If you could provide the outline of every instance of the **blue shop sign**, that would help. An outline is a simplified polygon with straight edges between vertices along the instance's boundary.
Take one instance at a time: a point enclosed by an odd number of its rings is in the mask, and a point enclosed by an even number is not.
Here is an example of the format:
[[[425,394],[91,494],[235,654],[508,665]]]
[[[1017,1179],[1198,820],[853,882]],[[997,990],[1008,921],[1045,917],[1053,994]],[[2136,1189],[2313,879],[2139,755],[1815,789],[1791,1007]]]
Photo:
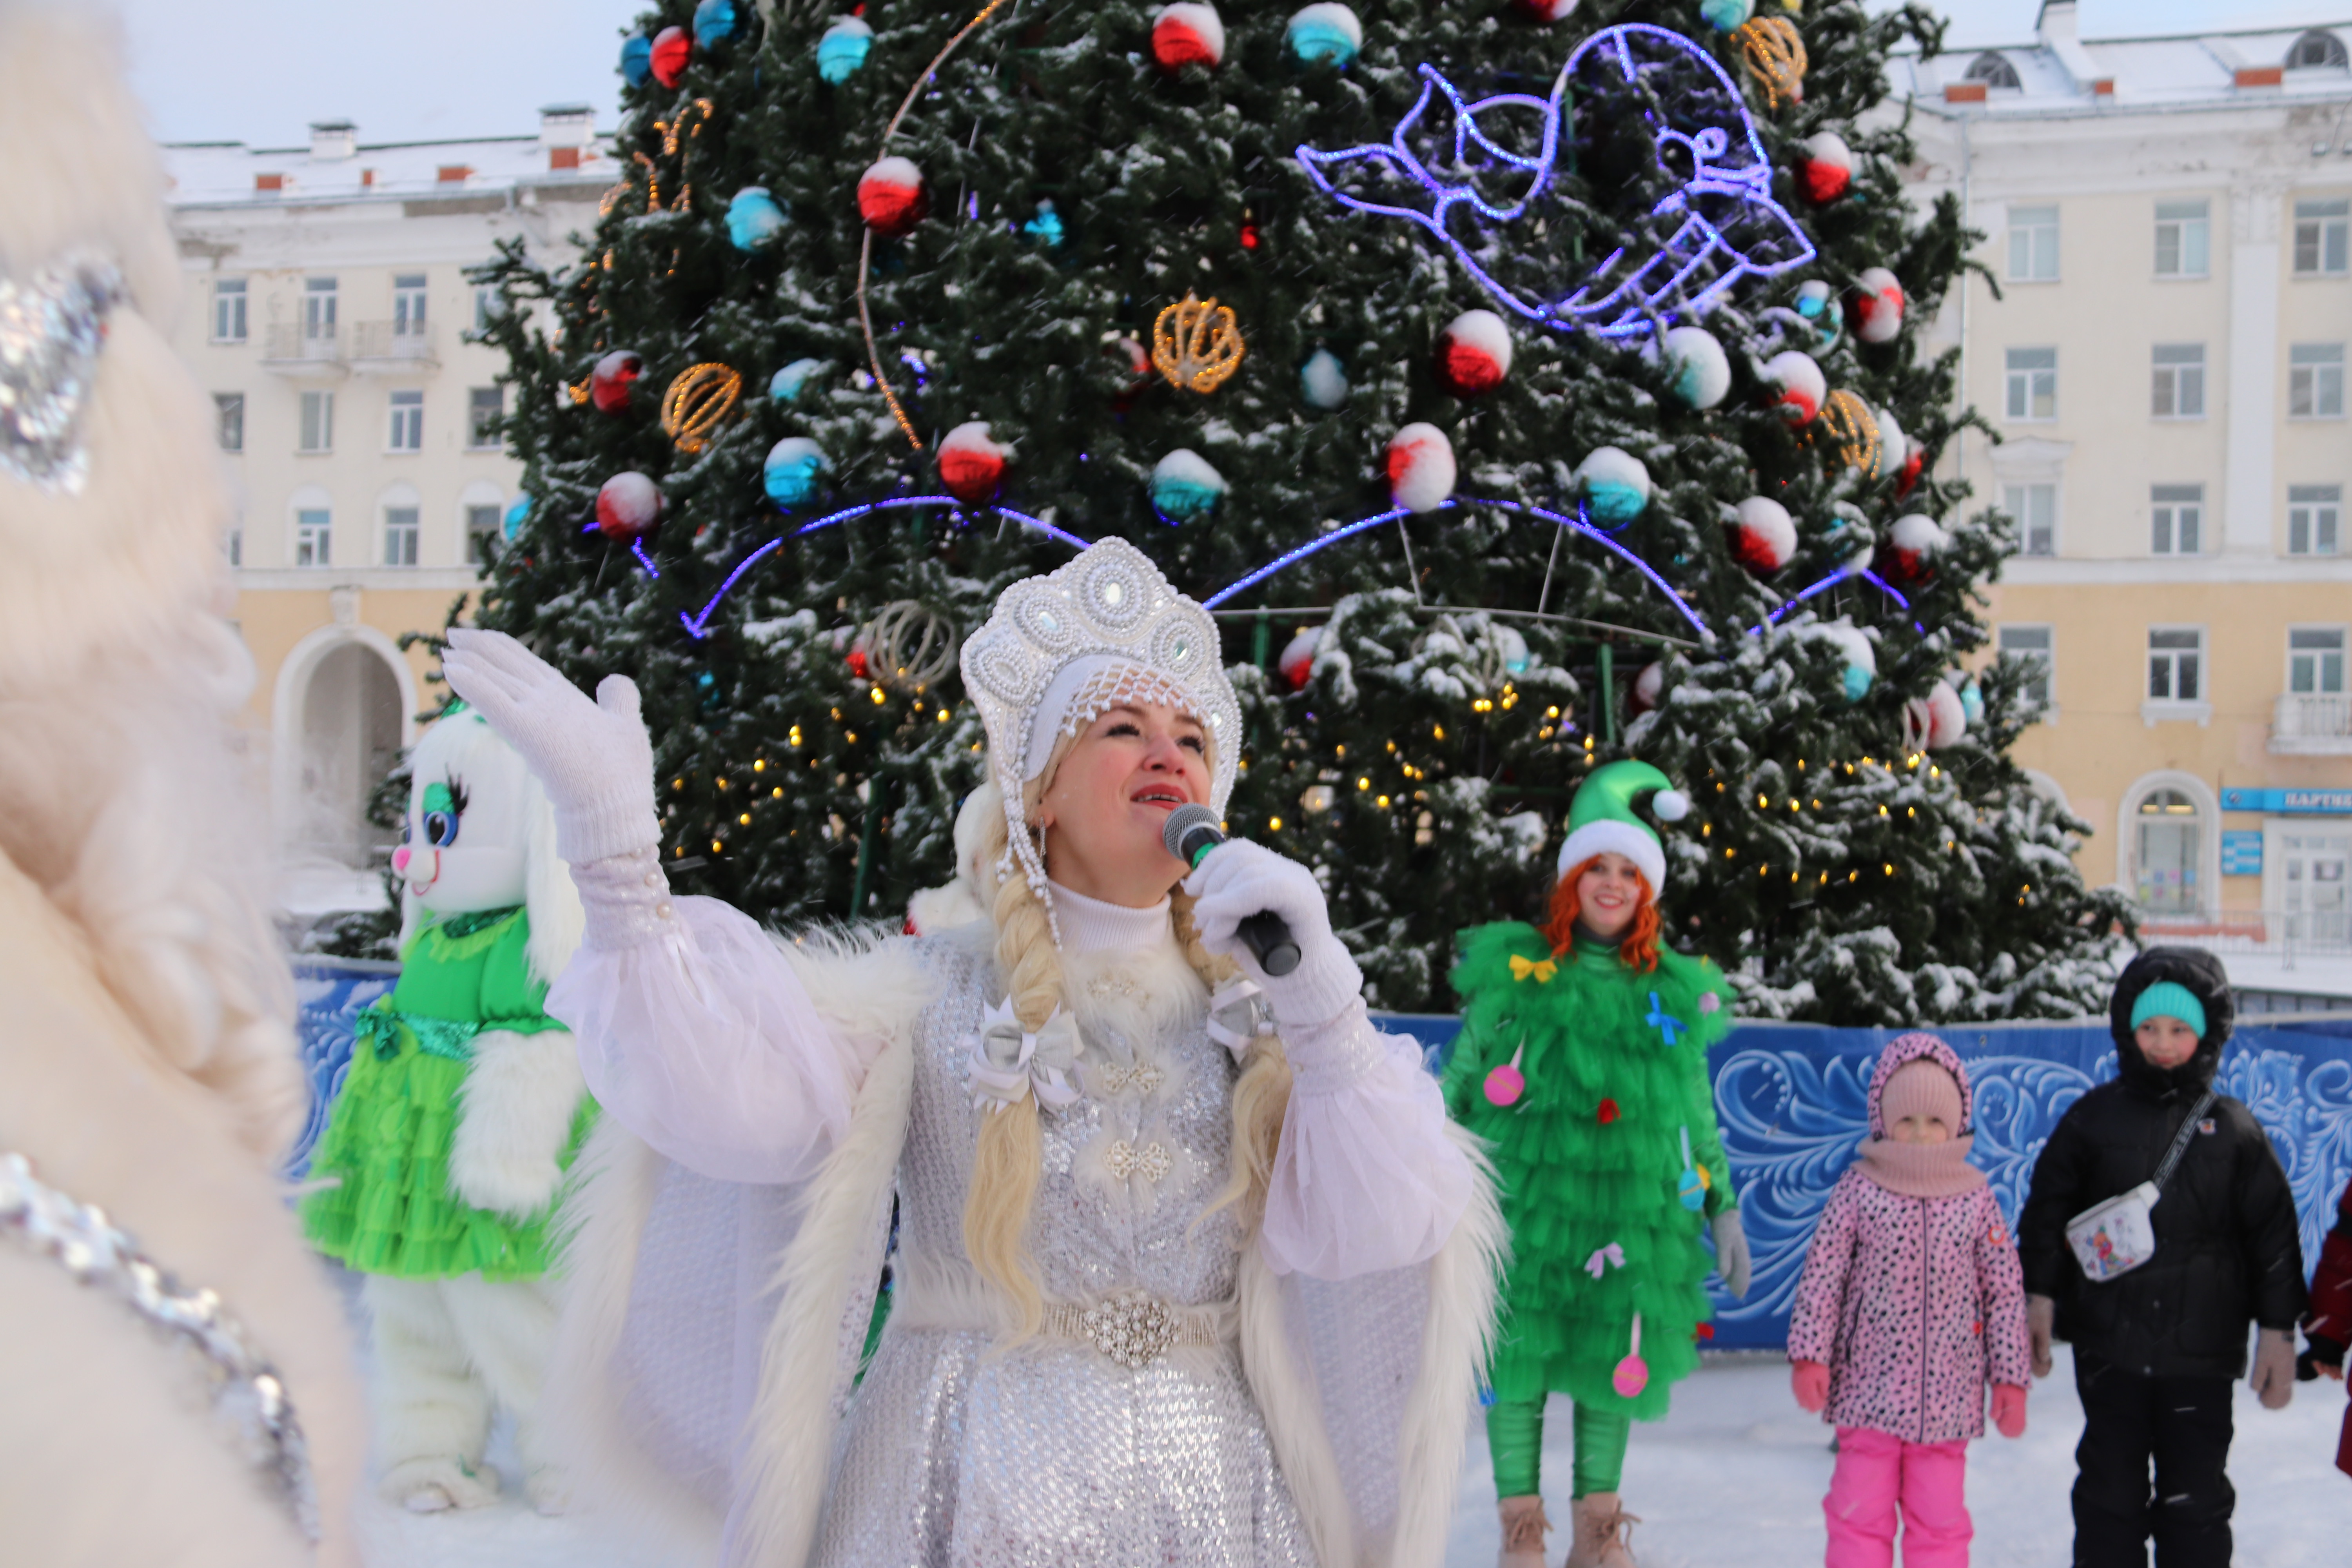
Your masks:
[[[2221,791],[2221,808],[2226,811],[2258,812],[2280,815],[2352,815],[2352,789],[2247,789],[2227,788]]]
[[[2224,876],[2257,876],[2263,873],[2263,834],[2259,830],[2224,830],[2221,838],[2221,871]]]

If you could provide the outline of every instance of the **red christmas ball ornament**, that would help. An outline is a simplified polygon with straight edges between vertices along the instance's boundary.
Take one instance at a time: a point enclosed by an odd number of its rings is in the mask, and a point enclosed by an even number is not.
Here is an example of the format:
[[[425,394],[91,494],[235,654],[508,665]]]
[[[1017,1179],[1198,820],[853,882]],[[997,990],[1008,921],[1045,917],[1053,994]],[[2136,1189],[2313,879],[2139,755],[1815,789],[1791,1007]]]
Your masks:
[[[1154,14],[1150,45],[1154,61],[1165,71],[1172,72],[1195,65],[1213,70],[1220,65],[1225,47],[1225,32],[1220,16],[1213,5],[1188,0],[1164,5]]]
[[[1619,1120],[1621,1112],[1618,1104],[1613,1098],[1605,1098],[1601,1100],[1597,1109],[1597,1118],[1601,1125],[1609,1125]]]
[[[1925,449],[1918,442],[1906,438],[1906,453],[1897,472],[1896,496],[1898,500],[1907,497],[1916,488],[1924,470]]]
[[[1968,722],[1963,699],[1946,682],[1938,680],[1927,698],[1912,700],[1906,704],[1904,718],[1904,741],[1906,750],[1942,750],[1958,742],[1967,733]]]
[[[1882,574],[1906,584],[1921,583],[1933,573],[1933,560],[1948,542],[1946,533],[1933,520],[1922,514],[1909,514],[1895,521],[1889,528],[1876,563]]]
[[[629,407],[632,385],[644,374],[643,357],[635,352],[623,350],[607,353],[596,362],[591,375],[591,398],[594,407],[603,414],[620,414]]]
[[[1578,0],[1515,0],[1516,7],[1523,16],[1538,24],[1550,25],[1563,20],[1575,11]]]
[[[1444,329],[1438,347],[1437,366],[1440,377],[1457,396],[1467,398],[1491,391],[1507,377],[1514,351],[1508,328],[1497,314],[1478,308],[1459,314]]]
[[[1773,355],[1762,367],[1765,381],[1777,391],[1775,402],[1782,416],[1797,426],[1808,425],[1818,416],[1827,395],[1826,380],[1817,361],[1802,352],[1791,350]]]
[[[1833,132],[1823,132],[1808,138],[1800,144],[1804,151],[1797,169],[1798,184],[1808,200],[1817,205],[1826,204],[1845,194],[1853,184],[1853,156],[1848,145]]]
[[[1848,315],[1856,336],[1864,342],[1880,343],[1893,340],[1902,329],[1906,300],[1898,280],[1887,268],[1866,268],[1859,276],[1848,300]]]
[[[1313,663],[1319,642],[1319,629],[1308,628],[1299,632],[1286,645],[1277,660],[1277,669],[1291,691],[1302,690],[1311,677]]]
[[[1255,250],[1261,243],[1259,230],[1254,222],[1244,221],[1239,227],[1239,244],[1246,250]]]
[[[692,40],[690,32],[684,26],[673,26],[661,29],[653,41],[651,51],[651,68],[656,80],[666,89],[676,89],[691,58]]]
[[[1118,390],[1112,395],[1113,412],[1122,415],[1129,411],[1150,383],[1154,374],[1150,353],[1137,339],[1119,337],[1104,343],[1104,352],[1123,379]]]
[[[848,668],[854,677],[860,679],[868,679],[869,659],[867,651],[862,643],[851,647],[845,660]]]
[[[1786,566],[1796,552],[1798,538],[1794,522],[1784,506],[1765,497],[1750,497],[1739,503],[1730,531],[1731,553],[1746,570],[1758,576],[1769,575]]]
[[[909,159],[892,155],[877,161],[862,174],[857,188],[857,201],[861,216],[869,228],[887,238],[900,237],[917,226],[928,213],[928,195],[921,172]]]
[[[654,480],[639,471],[625,471],[609,478],[599,489],[596,504],[596,521],[601,531],[612,539],[628,541],[642,538],[656,526],[664,507],[664,497]]]
[[[974,420],[956,426],[941,443],[937,461],[941,482],[958,500],[970,506],[982,503],[996,495],[1008,467],[1006,451],[990,438],[990,424]]]

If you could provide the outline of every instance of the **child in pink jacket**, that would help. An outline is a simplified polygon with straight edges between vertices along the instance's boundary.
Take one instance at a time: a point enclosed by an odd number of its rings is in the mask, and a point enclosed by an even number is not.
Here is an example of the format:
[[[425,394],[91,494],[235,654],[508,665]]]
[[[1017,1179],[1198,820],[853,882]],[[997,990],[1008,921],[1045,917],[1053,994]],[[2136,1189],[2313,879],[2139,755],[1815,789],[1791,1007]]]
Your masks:
[[[1936,1036],[1914,1032],[1893,1040],[1881,1056],[1869,1089],[1869,1138],[1832,1194],[1816,1230],[1796,1294],[1788,1350],[1798,1403],[1837,1426],[1839,1456],[1824,1507],[1828,1531],[1827,1568],[1892,1568],[1899,1508],[1906,1568],[1966,1568],[1973,1528],[1964,1501],[1967,1442],[1984,1434],[1987,1383],[1992,1385],[1993,1420],[2007,1437],[2022,1435],[2031,1357],[2020,1259],[1985,1176],[1970,1165],[1970,1097],[1965,1070],[1952,1049]]]

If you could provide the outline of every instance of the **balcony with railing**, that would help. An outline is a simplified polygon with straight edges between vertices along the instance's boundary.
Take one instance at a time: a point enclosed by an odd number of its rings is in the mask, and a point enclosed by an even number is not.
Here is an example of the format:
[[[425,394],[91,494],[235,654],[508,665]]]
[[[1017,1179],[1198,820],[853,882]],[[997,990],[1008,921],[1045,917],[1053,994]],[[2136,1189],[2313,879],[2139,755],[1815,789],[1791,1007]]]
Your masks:
[[[429,328],[411,326],[397,320],[355,322],[351,330],[351,363],[354,370],[363,373],[436,368],[437,364],[434,336]]]
[[[2276,698],[2268,750],[2273,754],[2331,755],[2352,754],[2352,696],[2337,693],[2284,693]]]
[[[345,369],[342,336],[332,327],[319,331],[299,323],[278,323],[267,326],[263,339],[262,363],[266,367],[282,374],[299,375],[342,374]]]

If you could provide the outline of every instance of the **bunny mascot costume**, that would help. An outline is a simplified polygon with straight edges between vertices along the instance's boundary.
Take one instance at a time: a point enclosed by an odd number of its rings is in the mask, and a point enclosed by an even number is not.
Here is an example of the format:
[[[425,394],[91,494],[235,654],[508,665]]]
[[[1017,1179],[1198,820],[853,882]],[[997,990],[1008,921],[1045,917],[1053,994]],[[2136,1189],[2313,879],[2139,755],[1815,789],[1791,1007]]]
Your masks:
[[[630,682],[607,677],[595,705],[508,637],[457,632],[446,671],[545,779],[588,916],[584,946],[548,999],[572,1028],[606,1121],[589,1149],[571,1302],[550,1387],[587,1448],[582,1486],[709,1542],[714,1558],[766,1568],[1107,1563],[1433,1565],[1440,1562],[1491,1308],[1500,1224],[1475,1146],[1452,1128],[1414,1046],[1374,1030],[1312,875],[1259,846],[1220,847],[1171,896],[1140,909],[1083,895],[1049,879],[1040,806],[1065,760],[1144,710],[1183,717],[1206,803],[1221,810],[1236,772],[1240,719],[1211,617],[1116,539],[1006,591],[961,658],[990,743],[987,918],[928,938],[777,940],[719,901],[672,896],[660,866],[649,747]],[[1283,915],[1306,955],[1295,973],[1269,979],[1239,952],[1236,925],[1261,909]],[[895,1194],[898,1217],[894,1309],[858,1377]]]

